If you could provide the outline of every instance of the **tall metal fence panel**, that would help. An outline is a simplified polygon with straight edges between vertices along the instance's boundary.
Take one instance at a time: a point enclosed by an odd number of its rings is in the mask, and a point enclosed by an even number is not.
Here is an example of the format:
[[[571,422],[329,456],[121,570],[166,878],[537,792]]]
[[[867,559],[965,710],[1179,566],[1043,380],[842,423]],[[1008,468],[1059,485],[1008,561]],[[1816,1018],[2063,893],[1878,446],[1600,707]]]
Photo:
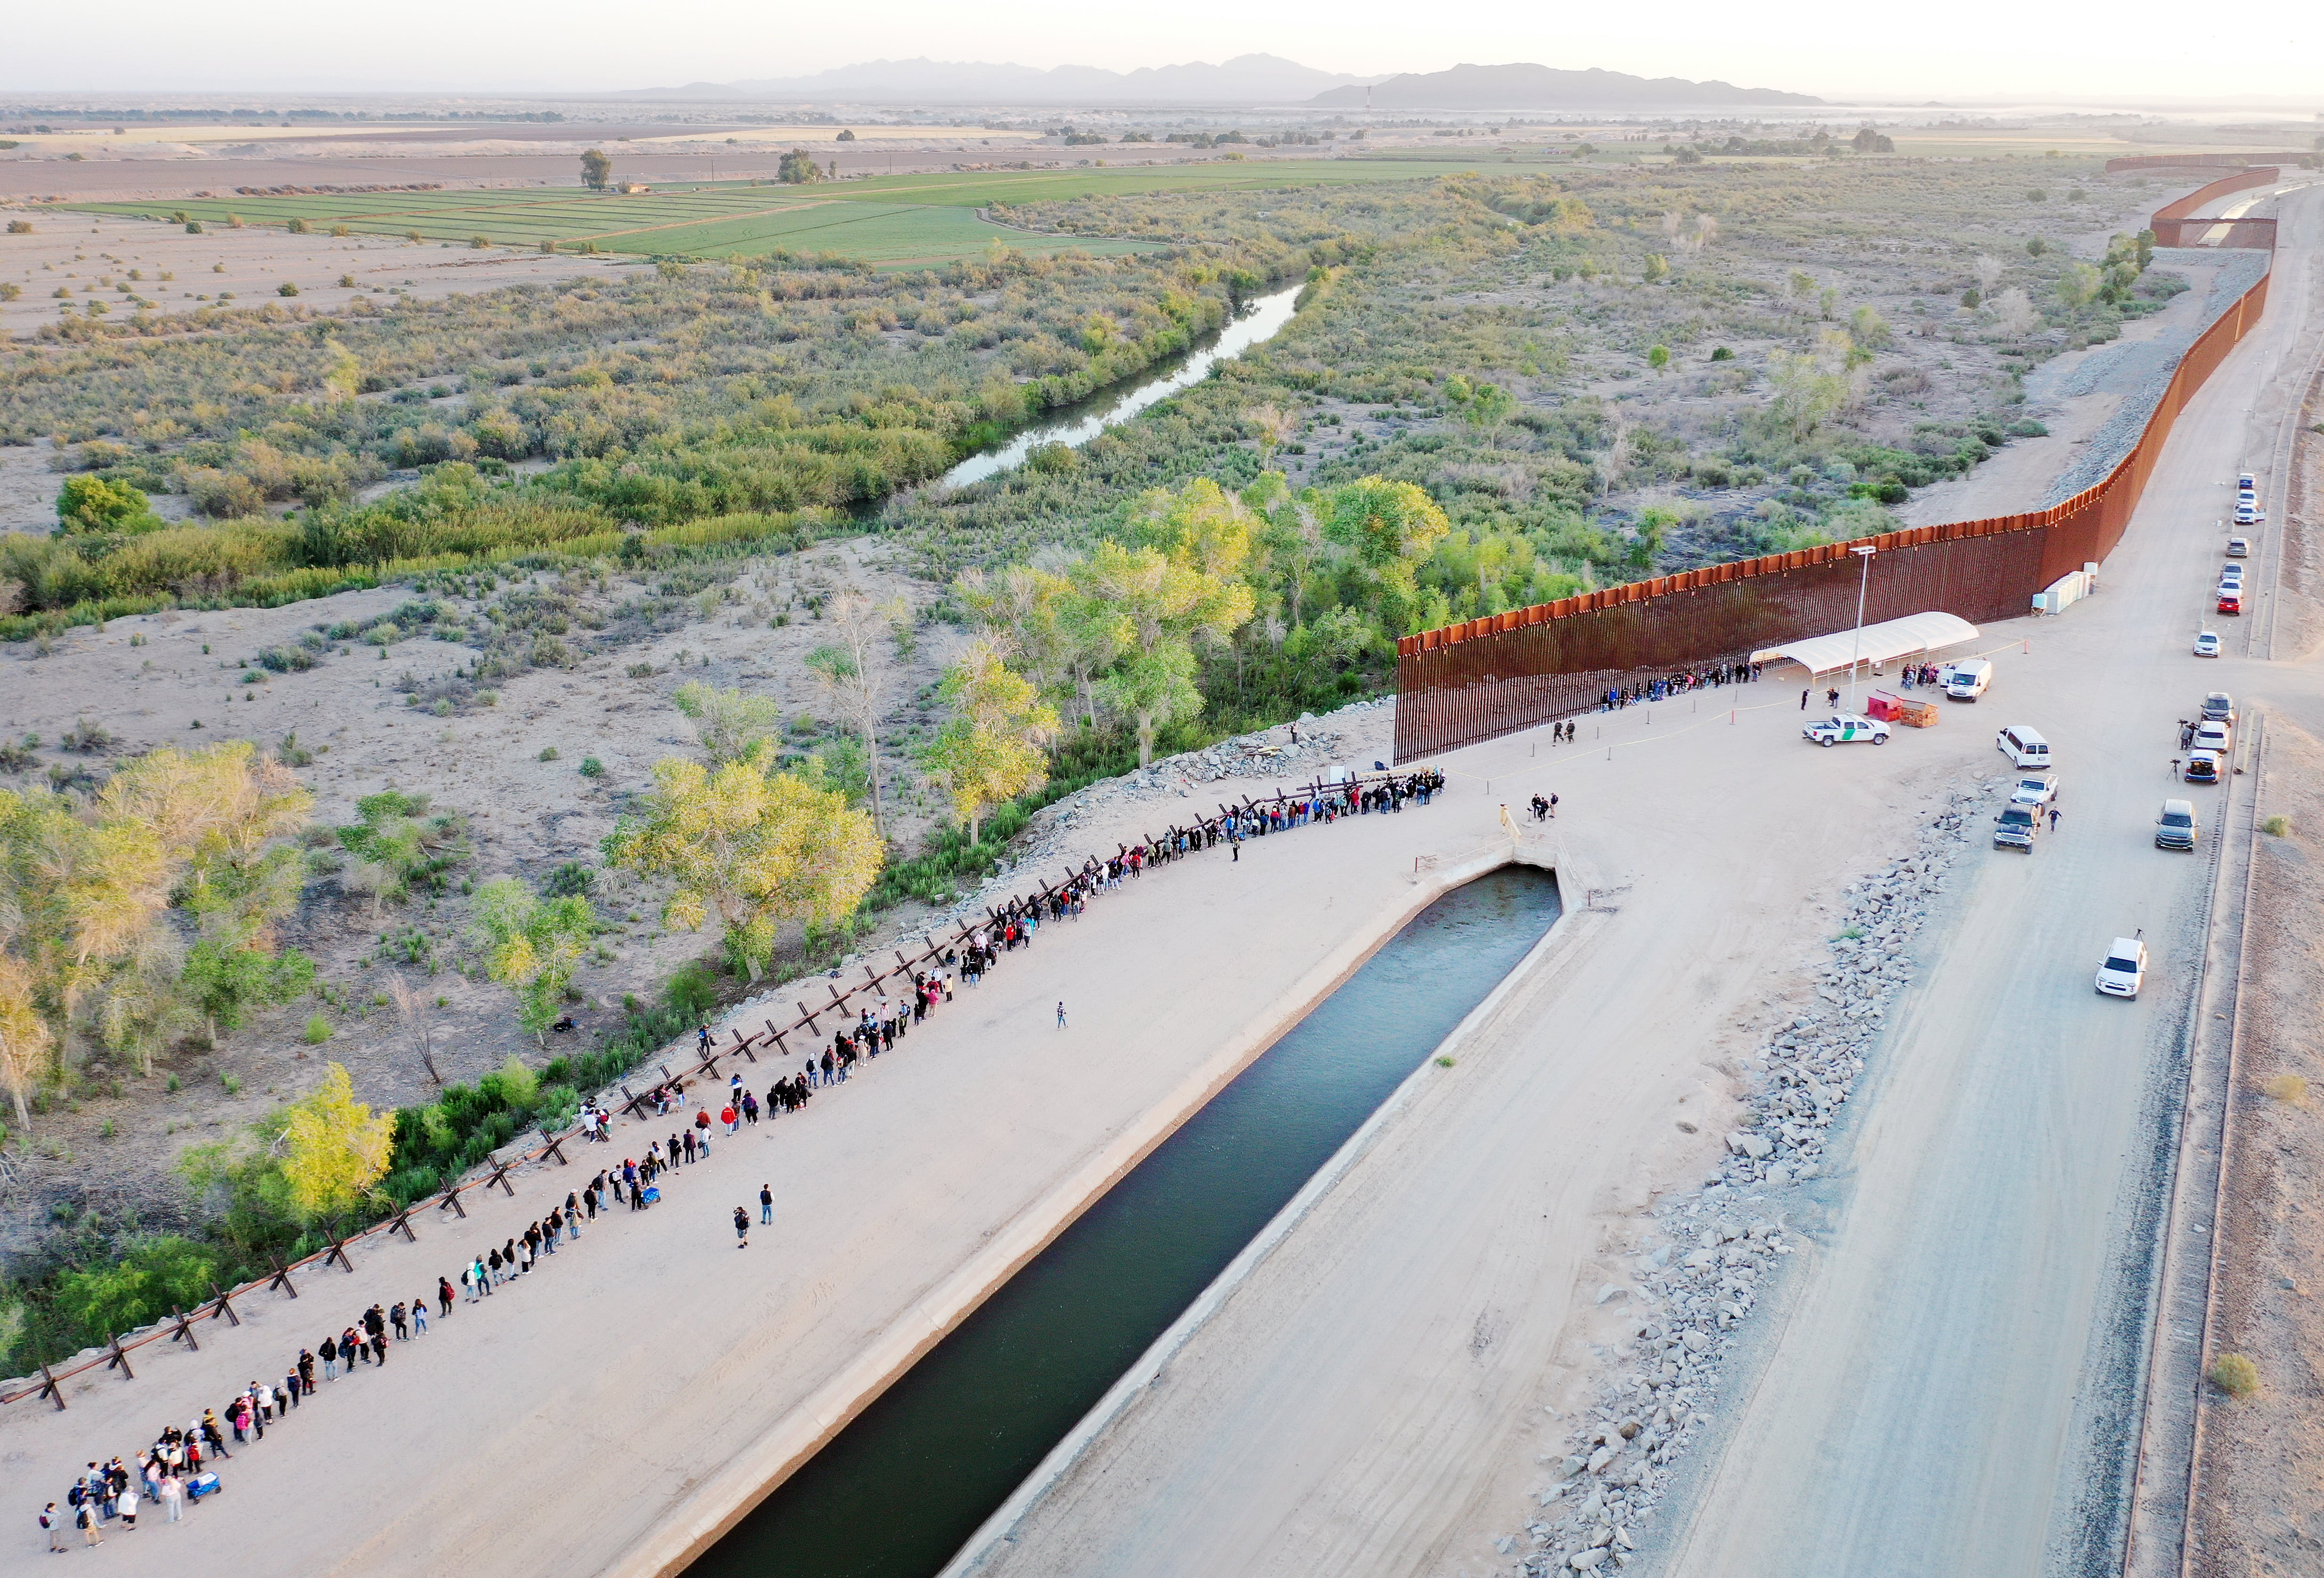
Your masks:
[[[1485,617],[1400,639],[1395,754],[1400,763],[1591,710],[1605,693],[1680,671],[1745,660],[1751,651],[1853,623],[1861,578],[1867,623],[1931,611],[1950,612],[1976,623],[2024,615],[2035,592],[2089,563],[2102,562],[2119,542],[2178,414],[2264,313],[2270,277],[2264,275],[2190,345],[2136,443],[2106,478],[2060,504],[2041,511],[1916,529],[1695,569]],[[2273,181],[2276,171],[2245,170],[2179,199],[2156,214],[2157,232],[2213,198]],[[2191,233],[2225,223],[2273,251],[2273,220],[2184,221]],[[1877,549],[1866,572],[1851,550],[1863,545]]]

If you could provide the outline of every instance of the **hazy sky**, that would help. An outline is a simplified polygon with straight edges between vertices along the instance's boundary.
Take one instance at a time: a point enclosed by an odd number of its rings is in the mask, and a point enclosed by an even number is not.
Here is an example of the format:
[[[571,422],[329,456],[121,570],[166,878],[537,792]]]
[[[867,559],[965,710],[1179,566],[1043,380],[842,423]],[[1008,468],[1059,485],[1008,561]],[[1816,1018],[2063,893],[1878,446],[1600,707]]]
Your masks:
[[[864,60],[908,57],[1131,68],[1265,51],[1329,70],[1371,74],[1513,60],[1734,81],[1834,97],[2015,100],[2310,97],[2324,110],[2324,14],[2308,0],[2169,8],[2147,0],[2107,7],[2052,0],[1977,0],[1940,7],[1798,0],[1772,6],[1710,0],[1582,8],[1507,3],[1458,6],[1450,14],[1397,0],[1268,7],[1217,0],[1109,8],[1081,0],[1001,0],[1001,4],[897,0],[856,6],[777,5],[733,0],[660,0],[649,5],[598,0],[406,0],[381,6],[244,0],[218,13],[175,0],[110,0],[101,16],[18,0],[0,34],[0,90],[161,91],[436,89],[574,92],[797,75]]]

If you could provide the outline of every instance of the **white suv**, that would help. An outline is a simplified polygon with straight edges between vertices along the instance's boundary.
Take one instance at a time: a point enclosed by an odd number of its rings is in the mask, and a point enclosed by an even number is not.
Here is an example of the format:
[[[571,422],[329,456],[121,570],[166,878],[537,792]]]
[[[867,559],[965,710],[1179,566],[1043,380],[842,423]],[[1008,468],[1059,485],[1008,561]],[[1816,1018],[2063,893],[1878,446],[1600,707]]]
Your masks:
[[[2142,987],[2148,963],[2147,950],[2142,939],[2116,937],[2113,942],[2096,975],[2096,989],[2099,993],[2135,999]]]

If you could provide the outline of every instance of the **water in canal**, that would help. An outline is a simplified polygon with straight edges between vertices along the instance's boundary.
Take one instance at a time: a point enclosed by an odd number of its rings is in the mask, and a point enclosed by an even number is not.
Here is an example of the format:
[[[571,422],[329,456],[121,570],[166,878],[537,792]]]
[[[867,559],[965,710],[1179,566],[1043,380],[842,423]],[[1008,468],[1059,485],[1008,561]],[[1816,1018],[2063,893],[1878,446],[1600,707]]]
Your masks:
[[[1233,356],[1272,337],[1290,321],[1302,286],[1252,299],[1209,341],[1157,364],[1140,379],[1108,389],[1060,411],[1059,415],[1019,434],[1005,444],[957,463],[939,479],[944,485],[959,487],[1019,466],[1036,447],[1057,442],[1074,448],[1203,379],[1217,361]]]
[[[1534,867],[1508,866],[1439,899],[1005,1285],[689,1570],[692,1578],[927,1578],[937,1572],[1055,1445],[1555,921],[1561,909],[1554,879]]]

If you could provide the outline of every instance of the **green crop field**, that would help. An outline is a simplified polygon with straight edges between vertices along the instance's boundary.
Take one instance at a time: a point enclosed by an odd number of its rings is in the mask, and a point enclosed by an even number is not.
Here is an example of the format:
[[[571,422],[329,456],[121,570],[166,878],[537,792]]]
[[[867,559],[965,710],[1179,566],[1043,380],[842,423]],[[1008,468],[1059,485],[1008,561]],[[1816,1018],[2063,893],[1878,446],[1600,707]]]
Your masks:
[[[343,226],[353,233],[464,245],[481,235],[489,245],[532,249],[551,242],[559,248],[656,256],[752,257],[775,253],[836,254],[885,267],[932,263],[981,254],[995,242],[1031,254],[1074,250],[1105,255],[1153,249],[1156,243],[1094,236],[1044,236],[989,221],[975,212],[989,206],[1182,189],[1252,189],[1425,179],[1477,169],[1475,161],[1352,159],[906,175],[803,186],[739,183],[687,186],[624,196],[572,189],[236,197],[71,205],[78,210],[169,221],[180,214],[208,227],[306,224],[318,234]]]

